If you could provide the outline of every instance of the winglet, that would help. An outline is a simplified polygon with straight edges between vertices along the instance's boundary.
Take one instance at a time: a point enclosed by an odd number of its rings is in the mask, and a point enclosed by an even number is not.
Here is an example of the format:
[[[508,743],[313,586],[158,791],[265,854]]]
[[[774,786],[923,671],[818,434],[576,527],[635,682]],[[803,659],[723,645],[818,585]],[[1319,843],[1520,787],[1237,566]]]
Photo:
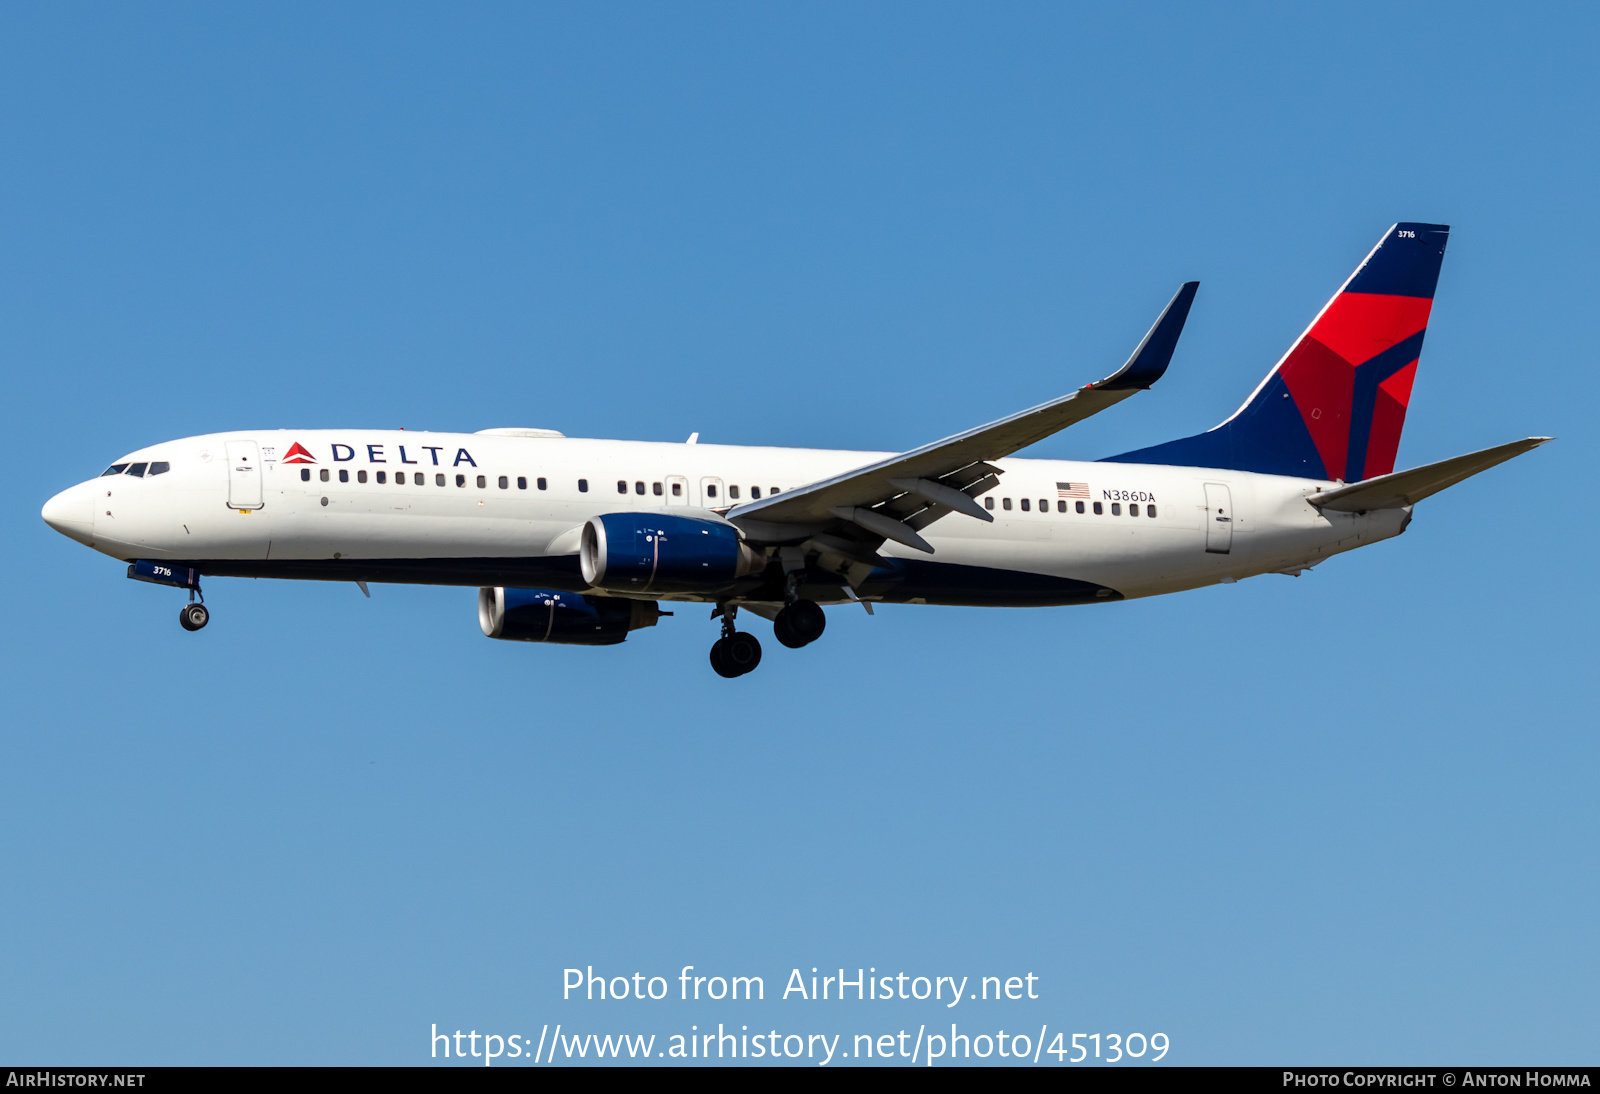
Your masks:
[[[1163,376],[1169,365],[1200,282],[1192,281],[1183,284],[1155,322],[1123,367],[1114,374],[1091,386],[1098,390],[1148,389]]]

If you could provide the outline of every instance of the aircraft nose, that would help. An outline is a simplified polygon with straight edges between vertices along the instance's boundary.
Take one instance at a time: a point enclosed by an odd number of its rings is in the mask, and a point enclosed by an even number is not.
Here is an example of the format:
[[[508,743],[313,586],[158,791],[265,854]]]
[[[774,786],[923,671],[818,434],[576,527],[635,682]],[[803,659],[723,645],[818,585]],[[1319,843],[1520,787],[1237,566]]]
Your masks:
[[[89,543],[93,537],[94,498],[90,484],[80,484],[54,496],[42,507],[41,516],[48,525],[58,532],[80,542]]]

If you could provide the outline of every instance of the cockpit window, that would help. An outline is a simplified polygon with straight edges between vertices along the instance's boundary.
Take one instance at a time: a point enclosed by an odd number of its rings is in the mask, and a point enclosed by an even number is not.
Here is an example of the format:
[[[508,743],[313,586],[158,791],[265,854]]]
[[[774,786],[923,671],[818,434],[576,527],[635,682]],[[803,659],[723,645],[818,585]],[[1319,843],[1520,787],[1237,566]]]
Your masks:
[[[118,464],[114,464],[109,467],[102,473],[102,477],[117,475],[122,474],[127,468],[129,464],[123,463]]]
[[[167,473],[170,469],[170,462],[165,461],[151,462],[149,469],[148,474],[152,476]]]
[[[126,473],[138,477],[144,477],[148,464],[143,462],[130,464]]]

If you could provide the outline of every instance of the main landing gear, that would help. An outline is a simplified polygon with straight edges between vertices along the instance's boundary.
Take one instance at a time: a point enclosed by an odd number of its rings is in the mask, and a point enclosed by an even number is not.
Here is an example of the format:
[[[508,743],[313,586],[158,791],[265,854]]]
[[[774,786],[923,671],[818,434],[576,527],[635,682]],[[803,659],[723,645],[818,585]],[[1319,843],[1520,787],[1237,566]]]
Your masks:
[[[814,601],[797,598],[779,611],[774,621],[774,633],[779,642],[789,648],[798,649],[820,638],[826,626],[825,611]]]
[[[752,671],[759,665],[762,654],[760,643],[753,635],[735,629],[735,616],[737,609],[729,604],[715,609],[713,617],[721,616],[723,620],[723,635],[711,646],[710,661],[714,671],[724,678],[734,678]]]
[[[722,635],[710,649],[710,661],[714,671],[726,678],[734,678],[752,671],[759,665],[762,654],[760,643],[753,635],[736,629],[735,618],[738,608],[732,605],[720,605],[713,611],[712,618],[722,617]],[[818,639],[826,627],[825,611],[813,601],[796,598],[778,612],[774,620],[774,635],[780,643],[789,648],[798,649]]]

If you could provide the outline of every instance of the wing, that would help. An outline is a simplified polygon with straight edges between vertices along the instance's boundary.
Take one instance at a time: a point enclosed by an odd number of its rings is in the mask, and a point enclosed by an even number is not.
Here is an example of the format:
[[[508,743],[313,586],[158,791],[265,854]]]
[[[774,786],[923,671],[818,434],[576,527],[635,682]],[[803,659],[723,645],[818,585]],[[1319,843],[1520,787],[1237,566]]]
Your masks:
[[[1199,284],[1190,281],[1180,288],[1125,364],[1111,376],[1052,401],[916,449],[795,490],[732,508],[726,516],[756,543],[783,544],[813,540],[811,546],[859,564],[883,564],[875,550],[886,538],[931,554],[934,549],[916,532],[954,510],[985,521],[993,519],[974,499],[997,484],[1001,470],[986,461],[1003,458],[1152,386],[1167,369]]]

